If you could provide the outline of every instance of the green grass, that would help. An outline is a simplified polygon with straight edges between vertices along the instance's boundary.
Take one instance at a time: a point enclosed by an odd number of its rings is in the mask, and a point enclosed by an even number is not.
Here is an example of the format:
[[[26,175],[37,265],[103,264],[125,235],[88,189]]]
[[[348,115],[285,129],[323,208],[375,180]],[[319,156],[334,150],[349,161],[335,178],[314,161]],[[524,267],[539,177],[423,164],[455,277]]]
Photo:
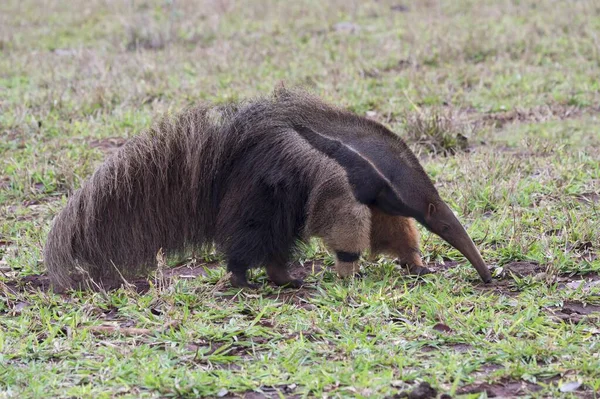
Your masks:
[[[504,395],[544,397],[600,397],[600,257],[600,79],[600,7],[592,0],[552,2],[444,0],[400,3],[393,1],[172,1],[117,2],[91,1],[51,2],[10,0],[0,2],[0,397],[185,397],[241,395],[258,390],[268,397],[381,397],[409,390],[426,380],[441,393],[476,398],[505,389]],[[281,80],[288,86],[303,85],[329,101],[380,121],[407,137],[442,194],[464,222],[487,262],[500,277],[492,288],[481,287],[474,271],[456,250],[423,230],[422,253],[438,272],[421,280],[406,277],[389,258],[364,264],[365,277],[343,282],[328,268],[318,267],[302,291],[280,290],[266,284],[257,293],[239,292],[222,283],[224,268],[209,268],[195,279],[180,276],[140,294],[132,290],[61,295],[18,285],[44,274],[41,250],[53,216],[105,156],[108,148],[148,126],[158,115],[204,99],[217,102],[266,94]],[[305,268],[332,263],[330,255],[315,241],[299,254]],[[458,133],[467,137],[470,151],[455,150]],[[584,384],[576,392],[560,392],[572,380]],[[420,118],[442,114],[443,124]],[[118,332],[102,331],[101,326],[117,326]],[[255,273],[259,282],[266,282],[263,271]],[[588,284],[571,284],[586,277]]]

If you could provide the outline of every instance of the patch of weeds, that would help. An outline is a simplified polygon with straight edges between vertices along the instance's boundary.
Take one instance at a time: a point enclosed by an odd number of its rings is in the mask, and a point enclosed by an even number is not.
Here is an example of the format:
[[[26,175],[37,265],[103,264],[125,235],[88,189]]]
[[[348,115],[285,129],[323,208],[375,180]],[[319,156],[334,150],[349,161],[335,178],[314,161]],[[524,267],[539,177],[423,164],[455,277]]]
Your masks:
[[[469,137],[472,133],[464,122],[459,121],[457,115],[450,112],[444,112],[439,109],[433,109],[424,111],[419,109],[415,112],[411,113],[405,115],[403,123],[404,136],[409,143],[413,143],[430,153],[444,155],[453,155],[459,152],[464,152],[469,150]]]
[[[126,25],[125,29],[126,39],[126,47],[127,51],[146,50],[160,50],[165,48],[171,39],[172,35],[170,31],[164,27],[159,25],[151,18],[146,17],[142,15],[134,19]]]

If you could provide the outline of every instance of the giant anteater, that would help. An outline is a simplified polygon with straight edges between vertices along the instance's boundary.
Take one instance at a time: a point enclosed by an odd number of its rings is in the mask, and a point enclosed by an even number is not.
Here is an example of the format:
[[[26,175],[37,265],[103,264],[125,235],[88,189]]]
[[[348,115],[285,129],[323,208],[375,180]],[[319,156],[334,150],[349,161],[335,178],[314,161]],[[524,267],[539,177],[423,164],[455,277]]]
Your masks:
[[[71,198],[53,222],[44,253],[46,266],[55,289],[112,287],[155,266],[157,252],[162,249],[171,255],[214,243],[225,255],[233,286],[250,287],[246,274],[249,268],[264,265],[271,281],[279,285],[299,286],[301,281],[292,279],[286,269],[287,260],[297,240],[318,236],[337,256],[336,270],[340,276],[353,275],[358,269],[359,254],[364,251],[393,254],[415,274],[428,273],[420,258],[418,235],[414,219],[458,249],[471,262],[485,282],[491,281],[491,275],[470,237],[439,194],[414,155],[401,138],[379,123],[327,104],[303,91],[278,88],[272,96],[223,106],[196,106],[174,117],[165,117],[144,133],[134,137],[104,162]]]

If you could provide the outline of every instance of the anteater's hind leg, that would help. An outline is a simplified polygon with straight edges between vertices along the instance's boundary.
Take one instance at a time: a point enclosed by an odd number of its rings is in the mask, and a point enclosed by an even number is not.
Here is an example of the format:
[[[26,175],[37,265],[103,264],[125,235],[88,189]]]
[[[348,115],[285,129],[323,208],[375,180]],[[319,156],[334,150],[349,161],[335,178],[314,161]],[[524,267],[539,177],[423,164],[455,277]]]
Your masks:
[[[270,281],[279,286],[285,286],[293,288],[300,288],[304,282],[300,279],[295,279],[290,276],[287,265],[288,257],[283,254],[271,253],[265,264],[266,271]]]
[[[287,272],[286,264],[295,239],[301,227],[303,218],[302,206],[297,204],[302,198],[294,193],[290,193],[276,181],[265,182],[261,180],[252,185],[252,190],[245,192],[243,196],[235,192],[221,204],[223,217],[218,225],[219,231],[216,241],[223,243],[228,261],[228,270],[232,273],[231,284],[237,287],[256,287],[247,282],[247,270],[262,265],[266,266],[268,276],[275,284],[280,285],[300,286],[302,281],[292,279]]]
[[[258,224],[252,221],[243,220],[235,226],[236,232],[228,234],[228,239],[224,240],[226,243],[222,251],[225,253],[227,261],[227,270],[231,273],[230,282],[233,287],[256,289],[257,285],[249,283],[247,277],[247,271],[252,268],[259,266],[264,259],[264,249],[261,244],[263,232]]]
[[[371,255],[387,254],[398,258],[401,264],[407,266],[410,274],[421,275],[430,273],[430,270],[424,267],[420,254],[419,247],[419,235],[415,223],[412,219],[399,216],[390,216],[377,209],[372,207],[372,224],[370,241],[371,243]]]
[[[286,266],[285,262],[274,261],[266,263],[266,268],[267,274],[270,280],[275,284],[279,286],[285,286],[293,288],[299,288],[303,285],[303,281],[300,279],[295,279],[289,275],[289,271]]]
[[[239,288],[244,288],[257,289],[258,285],[250,283],[247,278],[247,272],[250,268],[248,261],[243,259],[244,258],[229,257],[227,264],[227,269],[231,274],[230,280],[230,284],[234,287]]]

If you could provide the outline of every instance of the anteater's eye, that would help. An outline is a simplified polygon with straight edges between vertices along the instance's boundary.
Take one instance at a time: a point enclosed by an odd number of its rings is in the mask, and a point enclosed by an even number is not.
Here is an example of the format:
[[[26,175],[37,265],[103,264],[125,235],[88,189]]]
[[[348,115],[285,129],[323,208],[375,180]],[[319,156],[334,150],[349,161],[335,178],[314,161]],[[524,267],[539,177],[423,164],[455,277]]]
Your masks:
[[[446,224],[443,224],[442,227],[442,232],[448,232],[450,229],[450,225]]]

